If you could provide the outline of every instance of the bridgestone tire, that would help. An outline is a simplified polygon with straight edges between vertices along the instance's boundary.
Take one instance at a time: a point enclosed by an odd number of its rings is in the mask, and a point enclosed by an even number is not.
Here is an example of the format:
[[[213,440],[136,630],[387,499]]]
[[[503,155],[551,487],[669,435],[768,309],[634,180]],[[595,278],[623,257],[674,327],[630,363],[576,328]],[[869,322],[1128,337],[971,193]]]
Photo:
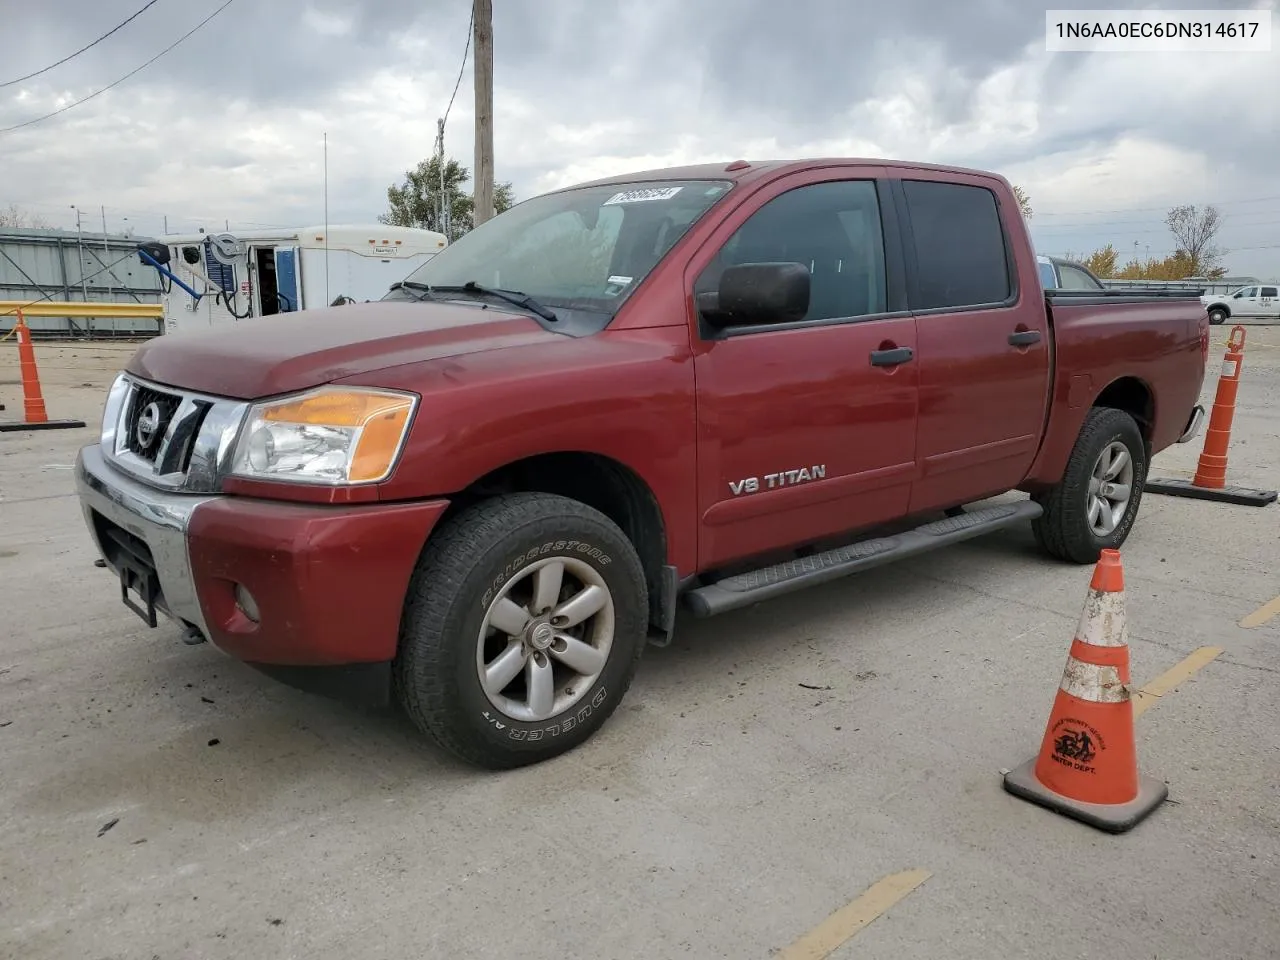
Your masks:
[[[1055,558],[1079,564],[1095,563],[1103,549],[1117,549],[1125,542],[1136,519],[1148,471],[1147,448],[1136,421],[1126,412],[1111,408],[1095,407],[1087,415],[1069,459],[1061,483],[1036,498],[1045,512],[1031,524],[1039,547]],[[1103,450],[1116,440],[1123,444],[1133,462],[1133,479],[1130,499],[1122,517],[1110,534],[1101,538],[1091,529],[1088,518],[1089,483],[1093,468]]]
[[[397,700],[414,724],[442,747],[471,764],[490,769],[507,769],[548,760],[583,743],[603,725],[626,693],[645,647],[648,603],[646,581],[634,547],[618,527],[603,514],[576,501],[543,493],[521,493],[494,498],[464,510],[432,533],[422,553],[409,590],[393,677]],[[528,563],[562,555],[588,563],[603,580],[613,602],[613,640],[605,663],[588,691],[564,712],[535,722],[520,722],[497,710],[482,687],[477,665],[477,647],[486,612],[498,588]]]

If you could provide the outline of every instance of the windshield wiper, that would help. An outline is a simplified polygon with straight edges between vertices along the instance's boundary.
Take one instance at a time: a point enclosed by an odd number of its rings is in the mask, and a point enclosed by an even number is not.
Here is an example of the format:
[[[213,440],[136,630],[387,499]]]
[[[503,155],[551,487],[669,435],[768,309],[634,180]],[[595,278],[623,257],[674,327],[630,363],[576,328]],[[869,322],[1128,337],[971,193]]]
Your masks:
[[[419,291],[420,293],[414,299],[421,301],[427,299],[433,288],[427,284],[410,280],[393,283],[388,290],[393,291],[400,289],[404,289],[407,291]]]
[[[469,281],[461,286],[447,286],[416,284],[416,286],[426,288],[429,292],[456,293],[460,292],[492,296],[526,309],[549,322],[556,322],[559,317],[549,308],[521,292],[483,286],[473,281]]]

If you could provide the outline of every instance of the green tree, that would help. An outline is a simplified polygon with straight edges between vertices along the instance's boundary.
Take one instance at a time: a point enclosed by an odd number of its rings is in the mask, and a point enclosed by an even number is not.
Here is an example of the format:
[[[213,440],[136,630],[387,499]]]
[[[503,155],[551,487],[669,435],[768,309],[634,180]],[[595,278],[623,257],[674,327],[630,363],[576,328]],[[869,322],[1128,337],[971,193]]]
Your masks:
[[[443,195],[446,199],[445,214],[442,220],[441,157],[435,156],[420,162],[415,169],[407,171],[403,183],[390,185],[387,190],[388,211],[378,217],[379,222],[390,225],[422,228],[444,233],[452,241],[474,228],[474,198],[472,190],[467,187],[470,180],[470,171],[453,159],[445,159],[443,167]],[[502,213],[515,202],[511,183],[496,183],[494,187],[495,213]]]

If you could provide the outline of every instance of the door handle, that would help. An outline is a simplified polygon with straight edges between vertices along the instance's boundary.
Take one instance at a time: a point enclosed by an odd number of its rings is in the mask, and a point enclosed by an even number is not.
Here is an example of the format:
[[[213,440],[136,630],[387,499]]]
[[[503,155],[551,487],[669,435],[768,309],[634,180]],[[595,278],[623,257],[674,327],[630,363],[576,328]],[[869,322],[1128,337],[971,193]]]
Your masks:
[[[914,355],[913,349],[909,347],[897,347],[897,348],[874,350],[870,352],[870,361],[873,366],[896,366],[910,361]]]
[[[1017,331],[1009,335],[1008,340],[1009,344],[1015,346],[1025,346],[1039,342],[1041,338],[1040,332],[1036,330],[1026,330],[1024,331]]]

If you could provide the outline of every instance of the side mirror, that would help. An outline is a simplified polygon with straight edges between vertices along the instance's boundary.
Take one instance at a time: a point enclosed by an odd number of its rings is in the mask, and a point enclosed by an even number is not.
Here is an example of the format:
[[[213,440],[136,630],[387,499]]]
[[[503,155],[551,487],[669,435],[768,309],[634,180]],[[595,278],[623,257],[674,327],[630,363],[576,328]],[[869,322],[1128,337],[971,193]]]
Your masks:
[[[806,265],[790,262],[744,264],[730,267],[721,274],[718,292],[711,298],[700,298],[699,304],[711,324],[718,327],[742,324],[771,324],[800,321],[808,314],[810,299],[810,273]],[[714,298],[715,304],[707,302]]]

